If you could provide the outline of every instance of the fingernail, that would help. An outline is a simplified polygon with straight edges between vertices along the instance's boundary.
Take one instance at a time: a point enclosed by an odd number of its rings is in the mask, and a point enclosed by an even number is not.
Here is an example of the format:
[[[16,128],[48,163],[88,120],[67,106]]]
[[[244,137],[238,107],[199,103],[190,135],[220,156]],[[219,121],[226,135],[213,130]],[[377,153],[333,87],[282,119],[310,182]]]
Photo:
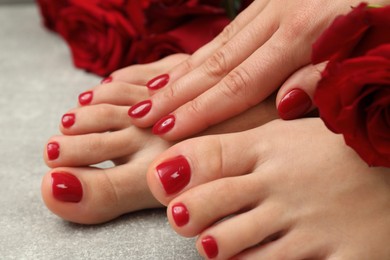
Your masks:
[[[62,172],[56,172],[51,174],[52,180],[52,192],[54,197],[58,200],[65,202],[71,202],[76,203],[82,200],[83,193],[82,186],[79,180],[73,175],[68,173]]]
[[[93,92],[91,91],[86,91],[88,92],[84,92],[79,95],[78,99],[80,104],[83,105],[87,105],[91,103],[93,96]]]
[[[164,134],[173,128],[175,123],[175,118],[173,115],[169,115],[167,116],[162,118],[154,125],[152,129],[152,133],[156,135],[160,135]]]
[[[103,79],[102,79],[100,83],[102,84],[106,84],[112,82],[113,79],[112,76],[108,76],[110,77],[107,77]]]
[[[180,227],[186,225],[189,221],[189,213],[185,205],[181,203],[178,203],[173,206],[171,210],[172,210],[172,216],[177,226]]]
[[[61,121],[62,121],[62,124],[64,128],[69,128],[74,125],[75,121],[75,115],[74,113],[70,113],[68,114],[64,114]]]
[[[145,100],[134,105],[129,109],[128,114],[131,117],[136,118],[140,118],[144,116],[150,111],[152,106],[152,102],[149,100]]]
[[[47,144],[47,153],[49,160],[54,160],[58,158],[60,153],[59,149],[61,148],[57,142],[52,142]]]
[[[218,246],[215,240],[212,236],[207,236],[203,238],[201,242],[204,250],[208,258],[215,258],[218,254]]]
[[[298,118],[302,116],[309,110],[312,105],[312,102],[310,97],[307,93],[300,89],[296,88],[290,91],[283,97],[278,106],[278,112],[280,117],[285,120],[289,120]]]
[[[156,90],[161,88],[165,86],[169,81],[169,75],[167,74],[163,74],[154,78],[147,82],[146,86],[150,89],[152,90]]]
[[[176,193],[183,189],[189,182],[191,177],[191,173],[189,164],[187,160],[186,160],[184,156],[178,156],[162,163],[155,168],[165,191],[168,195]]]

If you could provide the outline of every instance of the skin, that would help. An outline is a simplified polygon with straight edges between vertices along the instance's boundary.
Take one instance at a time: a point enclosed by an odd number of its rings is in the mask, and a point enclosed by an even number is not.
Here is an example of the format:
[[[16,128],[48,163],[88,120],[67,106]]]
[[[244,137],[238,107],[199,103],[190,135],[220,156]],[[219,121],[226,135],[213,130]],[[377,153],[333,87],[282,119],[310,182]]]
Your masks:
[[[147,177],[152,193],[162,203],[168,206],[167,211],[169,220],[174,230],[179,234],[186,237],[198,236],[197,247],[200,254],[208,258],[200,242],[207,236],[215,237],[219,252],[215,259],[389,259],[390,251],[388,244],[390,238],[390,168],[369,168],[344,142],[342,136],[331,133],[323,124],[319,117],[289,121],[276,120],[254,129],[238,133],[202,137],[186,140],[172,147],[159,156],[150,166]],[[190,165],[191,179],[187,186],[175,194],[166,194],[155,168],[162,163],[179,155],[184,156]],[[179,203],[187,208],[189,216],[188,224],[177,226],[172,214],[172,208]]]
[[[311,45],[337,15],[349,13],[351,7],[360,4],[360,0],[339,1],[311,0],[280,1],[275,0],[256,0],[248,7],[217,36],[213,41],[201,48],[187,59],[170,70],[165,71],[170,77],[169,83],[150,98],[153,105],[151,111],[142,118],[133,118],[133,124],[140,127],[150,127],[163,117],[170,114],[175,116],[175,126],[169,131],[160,136],[167,140],[178,140],[195,134],[209,127],[241,113],[265,99],[282,85],[288,77],[298,70],[310,64]],[[378,0],[375,4],[389,5],[390,1]],[[278,95],[277,105],[285,92]]]

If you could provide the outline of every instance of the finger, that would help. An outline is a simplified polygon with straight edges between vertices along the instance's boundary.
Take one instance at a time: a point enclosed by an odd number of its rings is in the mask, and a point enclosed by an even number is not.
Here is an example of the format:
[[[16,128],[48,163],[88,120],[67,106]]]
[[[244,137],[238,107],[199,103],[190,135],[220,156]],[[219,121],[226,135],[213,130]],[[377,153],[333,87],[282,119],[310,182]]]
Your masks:
[[[295,68],[307,63],[309,59],[309,50],[307,50],[306,55],[296,58],[297,53],[293,51],[296,47],[294,42],[287,43],[288,38],[278,32],[239,66],[233,70],[216,85],[201,95],[180,107],[170,115],[161,119],[153,126],[153,132],[168,140],[175,140],[190,136],[213,125],[223,121],[244,111],[266,99],[271,93],[275,91]],[[161,107],[159,100],[155,100],[156,104],[152,104],[156,107]]]
[[[255,21],[248,25],[233,39],[215,53],[202,65],[176,81],[171,85],[163,89],[150,98],[151,107],[147,114],[140,117],[133,118],[132,122],[136,125],[142,127],[146,127],[152,125],[163,116],[171,112],[178,107],[193,99],[202,93],[211,88],[217,83],[231,70],[238,65],[249,56],[271,36],[278,27],[273,21],[277,19],[272,17],[268,12],[264,17],[256,17]],[[257,30],[265,31],[260,35]]]
[[[327,63],[322,63],[315,65],[308,65],[302,68],[297,71],[287,79],[278,92],[276,100],[277,107],[280,118],[285,120],[296,119],[302,117],[309,112],[316,108],[312,101],[313,97],[317,84],[321,77],[321,73]]]
[[[154,62],[149,63],[145,64],[138,64],[132,65],[122,69],[116,71],[111,74],[112,80],[115,82],[120,81],[137,85],[145,86],[149,80],[157,75],[164,73],[175,66],[187,59],[189,55],[187,54],[180,53],[176,54],[173,54]]]

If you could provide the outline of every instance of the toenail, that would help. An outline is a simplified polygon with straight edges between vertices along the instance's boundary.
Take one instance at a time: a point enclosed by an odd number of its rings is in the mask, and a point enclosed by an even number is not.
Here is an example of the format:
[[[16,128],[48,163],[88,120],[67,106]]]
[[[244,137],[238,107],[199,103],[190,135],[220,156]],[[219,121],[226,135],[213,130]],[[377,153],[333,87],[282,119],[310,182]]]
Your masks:
[[[218,246],[215,240],[212,236],[205,236],[201,241],[203,248],[208,258],[215,258],[218,254]]]
[[[83,193],[82,186],[79,180],[73,175],[68,173],[62,172],[55,172],[51,174],[52,180],[52,192],[54,197],[58,200],[65,202],[71,202],[76,203],[82,200]]]
[[[80,104],[83,105],[87,105],[91,103],[93,96],[93,92],[91,91],[88,91],[81,93],[78,98]]]
[[[156,171],[165,190],[168,195],[176,193],[183,189],[189,182],[191,177],[190,168],[188,161],[182,156],[178,156],[162,163],[156,167]]]
[[[108,76],[110,77],[107,77],[103,79],[102,79],[100,83],[102,84],[106,84],[112,82],[113,79],[112,76]]]
[[[175,118],[173,115],[169,115],[167,116],[162,118],[154,125],[152,130],[153,134],[157,135],[161,135],[166,133],[174,127],[175,123]]]
[[[150,100],[145,100],[134,105],[129,109],[128,114],[131,117],[136,118],[140,118],[144,116],[151,110],[152,104]]]
[[[173,206],[172,207],[172,216],[177,226],[180,227],[186,225],[189,221],[189,213],[185,205],[181,203],[178,203]]]
[[[156,90],[161,88],[165,86],[169,81],[169,75],[167,74],[163,74],[154,78],[147,82],[146,86],[150,89],[152,90]]]
[[[302,90],[298,88],[294,88],[287,93],[282,99],[279,104],[277,109],[280,117],[285,120],[297,119],[301,117],[309,110],[312,105],[312,102],[310,97],[307,93]]]
[[[64,128],[69,128],[74,125],[75,121],[75,115],[74,113],[70,113],[68,114],[64,114],[62,118],[62,124]]]
[[[60,153],[60,147],[58,143],[56,142],[51,142],[47,144],[47,153],[49,160],[54,160],[58,158]]]

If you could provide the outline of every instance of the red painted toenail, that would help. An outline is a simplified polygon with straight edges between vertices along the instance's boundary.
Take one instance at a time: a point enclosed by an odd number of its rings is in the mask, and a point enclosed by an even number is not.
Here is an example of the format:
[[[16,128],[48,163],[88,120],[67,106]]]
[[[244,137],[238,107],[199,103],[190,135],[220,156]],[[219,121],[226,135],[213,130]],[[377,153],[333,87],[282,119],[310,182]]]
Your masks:
[[[151,110],[152,104],[150,100],[145,100],[134,105],[129,109],[128,114],[131,117],[136,118],[140,118],[144,116]]]
[[[157,172],[161,182],[167,194],[173,194],[178,192],[184,188],[189,182],[191,177],[190,166],[184,156],[178,156],[162,163],[155,168]]]
[[[147,82],[146,86],[150,89],[152,90],[156,90],[161,88],[165,86],[169,81],[169,75],[167,74],[163,74],[154,78]]]
[[[312,102],[310,97],[307,93],[302,90],[298,88],[294,88],[287,93],[282,99],[279,104],[277,109],[280,117],[285,120],[297,119],[301,117],[309,110],[312,105]]]
[[[47,153],[49,160],[54,160],[58,158],[60,153],[60,147],[58,143],[56,142],[52,142],[47,144]]]
[[[182,226],[186,225],[189,221],[189,213],[185,205],[181,203],[178,203],[173,206],[171,210],[172,210],[172,216],[177,226],[181,227]]]
[[[108,76],[110,77],[107,77],[101,80],[101,84],[106,84],[112,82],[113,79],[112,76]]]
[[[93,92],[91,91],[86,91],[88,92],[81,93],[78,98],[80,104],[83,105],[87,105],[91,103],[93,96]]]
[[[81,201],[83,194],[82,186],[79,180],[73,175],[68,173],[62,172],[56,172],[51,174],[52,178],[52,192],[54,197],[58,200],[66,202],[73,202],[75,203]]]
[[[218,246],[215,240],[212,236],[207,236],[203,238],[201,242],[204,250],[208,258],[215,258],[218,254]]]
[[[62,124],[64,128],[69,128],[74,125],[75,121],[75,114],[71,113],[63,115],[62,120]]]
[[[162,118],[153,126],[152,130],[153,134],[157,135],[161,135],[166,133],[174,127],[175,123],[175,118],[173,115],[169,115],[167,116]]]

